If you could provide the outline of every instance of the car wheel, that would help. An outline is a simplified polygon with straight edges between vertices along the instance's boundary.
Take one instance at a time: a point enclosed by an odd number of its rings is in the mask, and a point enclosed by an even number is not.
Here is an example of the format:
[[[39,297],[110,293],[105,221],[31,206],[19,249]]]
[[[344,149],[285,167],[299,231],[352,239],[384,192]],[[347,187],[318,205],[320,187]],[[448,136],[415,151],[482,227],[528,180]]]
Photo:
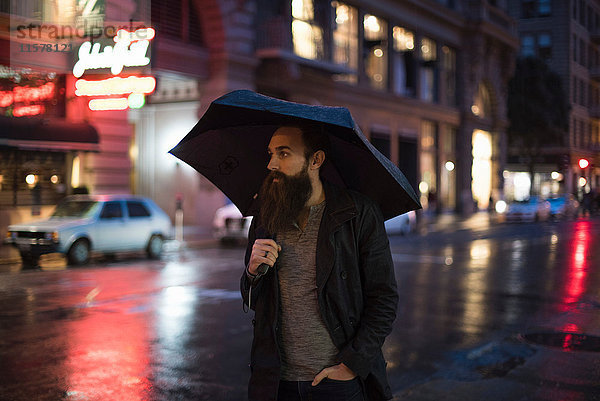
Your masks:
[[[25,269],[29,269],[36,268],[39,266],[39,262],[40,256],[25,252],[20,252],[20,254],[22,262],[22,268]]]
[[[90,258],[90,245],[88,241],[84,239],[79,239],[74,242],[69,250],[67,255],[68,263],[71,265],[84,265],[88,263]]]
[[[149,258],[152,259],[158,259],[162,253],[163,241],[162,237],[159,235],[154,235],[149,239],[146,251]]]

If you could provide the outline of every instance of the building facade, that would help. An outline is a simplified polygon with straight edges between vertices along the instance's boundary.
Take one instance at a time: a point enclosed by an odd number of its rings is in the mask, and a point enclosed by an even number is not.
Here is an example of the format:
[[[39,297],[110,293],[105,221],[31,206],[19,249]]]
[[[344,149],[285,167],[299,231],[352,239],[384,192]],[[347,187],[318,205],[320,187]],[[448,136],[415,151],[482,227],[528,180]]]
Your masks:
[[[425,209],[470,211],[488,207],[490,200],[502,197],[506,142],[506,85],[512,73],[517,48],[516,25],[503,8],[486,1],[344,1],[297,0],[259,2],[260,12],[257,16],[257,55],[260,60],[255,84],[260,92],[291,100],[316,104],[343,105],[349,108],[365,134],[380,151],[398,165],[418,192]]]
[[[584,194],[597,189],[600,184],[600,23],[600,1],[592,0],[572,0],[568,1],[548,0],[508,0],[508,8],[510,15],[518,21],[518,29],[521,43],[520,57],[536,57],[545,61],[551,70],[560,75],[563,88],[570,104],[569,128],[563,141],[563,145],[546,148],[542,160],[537,164],[533,182],[521,179],[517,184],[513,183],[511,192],[526,193],[529,187],[533,187],[533,191],[544,195],[563,192],[575,194],[581,200]],[[516,157],[512,157],[506,169],[515,177],[523,176],[526,170]],[[579,162],[582,158],[588,161],[587,167],[581,168]]]
[[[48,120],[71,125],[75,138],[60,151],[38,135],[36,145],[0,136],[0,150],[4,151],[0,168],[0,195],[2,220],[0,226],[29,217],[37,203],[42,205],[42,216],[60,198],[82,187],[93,193],[128,192],[152,197],[174,219],[176,207],[184,206],[184,224],[209,228],[214,211],[227,200],[210,182],[166,152],[190,130],[212,100],[232,90],[246,88],[292,101],[348,107],[366,136],[384,154],[400,167],[419,194],[426,210],[469,212],[488,207],[491,199],[503,198],[503,173],[506,161],[506,85],[513,71],[518,45],[515,21],[507,15],[505,5],[494,1],[430,0],[376,1],[288,0],[177,0],[166,2],[146,0],[92,1],[89,8],[76,8],[83,1],[3,2],[0,14],[11,28],[0,36],[10,50],[0,53],[5,75],[25,77],[25,71],[41,74],[34,84],[42,88],[52,79],[58,94],[46,100],[46,113],[36,117],[17,116],[12,108],[1,109],[10,122]],[[75,46],[70,53],[37,54],[20,51],[37,42],[54,43],[48,35],[33,39],[27,27],[18,31],[17,26],[68,26],[87,21],[93,26],[124,25],[129,35],[152,32],[145,58],[151,59],[145,66],[126,66],[116,74],[104,65],[75,74],[78,50],[86,41],[93,54],[94,39],[85,36],[68,42]],[[124,110],[100,110],[96,105],[109,106],[123,101],[118,93],[98,94],[91,83],[86,94],[77,81],[132,77],[144,96],[128,99]],[[44,183],[42,202],[26,179],[31,174]],[[128,41],[127,52],[138,48],[139,38]],[[30,168],[35,158],[40,159],[39,174]],[[115,31],[103,39],[121,40]],[[140,89],[153,78],[153,90]],[[15,169],[16,154],[23,159]]]

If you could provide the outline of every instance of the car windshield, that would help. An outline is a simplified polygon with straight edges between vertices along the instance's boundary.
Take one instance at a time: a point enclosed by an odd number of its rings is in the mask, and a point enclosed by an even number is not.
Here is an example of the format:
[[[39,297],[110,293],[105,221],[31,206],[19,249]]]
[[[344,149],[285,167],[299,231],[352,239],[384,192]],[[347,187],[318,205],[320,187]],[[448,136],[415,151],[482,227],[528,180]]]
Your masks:
[[[93,208],[97,203],[97,201],[89,200],[65,200],[58,204],[52,216],[53,217],[85,217],[91,212]]]

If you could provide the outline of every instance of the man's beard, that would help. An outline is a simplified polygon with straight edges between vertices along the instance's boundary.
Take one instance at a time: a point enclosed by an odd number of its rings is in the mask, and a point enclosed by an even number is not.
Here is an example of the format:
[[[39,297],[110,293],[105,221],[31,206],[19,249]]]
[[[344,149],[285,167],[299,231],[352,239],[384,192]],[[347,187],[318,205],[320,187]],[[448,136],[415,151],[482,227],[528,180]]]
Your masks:
[[[260,200],[260,221],[265,229],[272,235],[283,230],[289,229],[296,221],[311,195],[312,191],[312,187],[308,173],[308,163],[306,163],[302,170],[297,174],[293,176],[289,176],[277,171],[271,171],[264,181],[259,192]],[[272,182],[276,178],[279,182]]]

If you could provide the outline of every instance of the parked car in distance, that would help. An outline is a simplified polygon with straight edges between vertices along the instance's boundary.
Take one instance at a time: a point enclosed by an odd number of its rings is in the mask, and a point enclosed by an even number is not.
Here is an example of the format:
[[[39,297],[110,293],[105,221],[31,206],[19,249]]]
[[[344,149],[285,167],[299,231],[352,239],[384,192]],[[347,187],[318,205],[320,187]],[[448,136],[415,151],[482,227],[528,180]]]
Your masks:
[[[550,203],[547,201],[537,196],[532,196],[527,200],[514,202],[509,204],[505,216],[506,222],[525,221],[540,221],[547,220],[550,215]]]
[[[555,219],[566,218],[572,218],[576,216],[579,207],[579,203],[572,194],[564,194],[551,197],[546,199],[550,204],[550,216]]]
[[[223,243],[228,243],[247,239],[250,226],[252,220],[252,216],[244,217],[235,204],[231,203],[216,210],[213,220],[213,234],[214,238],[218,239]]]
[[[56,209],[49,218],[20,224],[9,225],[5,242],[11,244],[19,250],[24,266],[37,266],[40,255],[57,252],[66,255],[69,265],[82,265],[88,262],[92,252],[113,253],[124,251],[145,251],[150,258],[158,258],[162,251],[163,241],[172,236],[172,226],[170,218],[150,199],[142,197],[126,195],[75,195],[67,197],[57,205]]]
[[[408,212],[400,215],[386,221],[385,222],[385,228],[388,235],[393,235],[397,234],[406,235],[413,231],[416,226],[416,214],[413,210]]]

